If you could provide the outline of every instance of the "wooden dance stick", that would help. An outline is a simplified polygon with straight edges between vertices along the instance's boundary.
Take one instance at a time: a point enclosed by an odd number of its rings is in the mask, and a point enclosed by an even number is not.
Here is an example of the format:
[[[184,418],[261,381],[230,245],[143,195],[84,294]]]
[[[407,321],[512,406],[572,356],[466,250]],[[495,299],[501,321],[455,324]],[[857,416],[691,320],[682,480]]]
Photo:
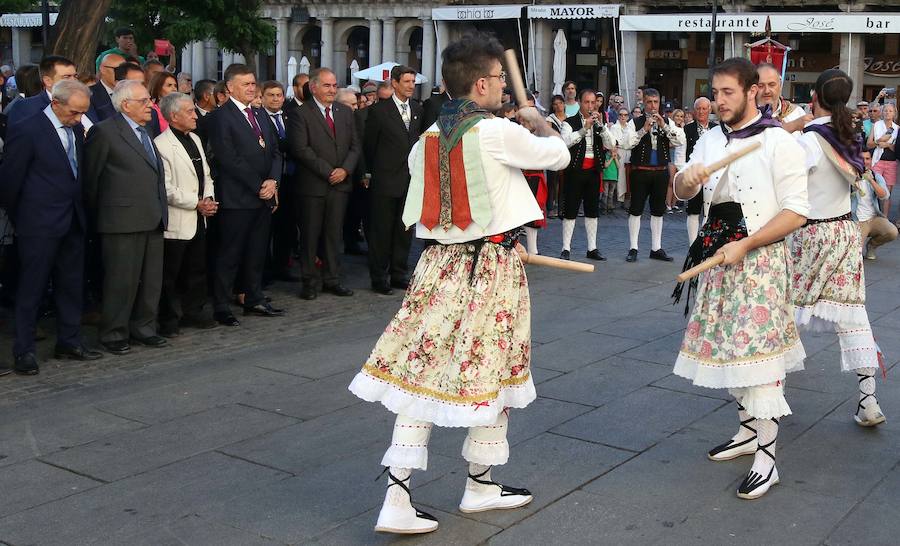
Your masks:
[[[708,172],[711,174],[727,166],[731,163],[753,151],[754,151],[761,146],[761,142],[754,142],[744,147],[713,163],[706,167]]]
[[[712,257],[704,261],[700,264],[683,272],[676,277],[676,279],[679,283],[683,283],[704,272],[720,265],[724,262],[725,258],[724,254],[717,254]]]
[[[538,265],[578,272],[584,272],[589,273],[594,271],[594,265],[544,256],[540,255],[525,254],[524,256],[520,254],[523,263],[531,265]]]
[[[527,96],[519,66],[516,51],[512,49],[509,49],[504,52],[507,76],[507,81],[512,87],[513,93],[513,97],[519,107],[524,107],[527,103]]]

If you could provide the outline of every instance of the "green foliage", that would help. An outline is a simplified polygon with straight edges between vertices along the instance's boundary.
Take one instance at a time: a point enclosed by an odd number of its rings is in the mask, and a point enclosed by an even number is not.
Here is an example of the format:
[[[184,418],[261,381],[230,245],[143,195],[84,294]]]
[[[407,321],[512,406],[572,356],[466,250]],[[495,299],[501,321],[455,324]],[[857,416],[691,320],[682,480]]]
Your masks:
[[[40,12],[40,4],[32,0],[0,0],[0,14],[30,12]]]
[[[244,53],[271,50],[275,41],[275,29],[270,23],[258,16],[262,0],[114,0],[103,37],[106,43],[114,46],[113,33],[115,28],[122,26],[134,27],[139,50],[143,52],[151,50],[154,38],[167,38],[179,49],[188,43],[196,40],[215,39],[221,48]]]

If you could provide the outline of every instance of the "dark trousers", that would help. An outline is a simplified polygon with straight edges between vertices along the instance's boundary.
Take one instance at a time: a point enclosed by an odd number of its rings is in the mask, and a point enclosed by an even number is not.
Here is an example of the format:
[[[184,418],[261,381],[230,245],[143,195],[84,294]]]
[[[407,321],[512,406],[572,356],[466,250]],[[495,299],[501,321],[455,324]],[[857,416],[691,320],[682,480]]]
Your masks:
[[[584,216],[590,218],[597,218],[599,214],[599,203],[601,179],[600,173],[595,170],[573,169],[565,170],[564,197],[563,202],[565,219],[577,219],[579,207],[584,203]]]
[[[200,221],[196,235],[189,240],[165,239],[162,289],[159,312],[159,324],[172,328],[177,328],[179,321],[185,317],[193,319],[202,318],[203,308],[207,301],[206,256],[206,248],[207,242],[206,229]]]
[[[298,204],[298,215],[300,219],[301,239],[300,251],[301,257],[301,279],[305,286],[319,287],[320,281],[322,286],[332,286],[340,283],[340,261],[339,257],[345,214],[350,193],[333,190],[329,190],[326,196],[300,196]],[[315,266],[315,262],[320,235],[323,241],[324,256],[320,256],[324,262],[320,273]]]
[[[144,338],[156,335],[156,319],[161,291],[163,263],[163,234],[161,230],[119,234],[101,233],[101,242],[104,268],[103,297],[99,330],[101,343],[126,340],[130,337]]]
[[[270,232],[272,213],[268,206],[255,209],[221,209],[216,213],[218,243],[214,279],[214,308],[216,312],[228,312],[232,293],[236,277],[240,272],[241,288],[245,295],[245,306],[250,307],[266,302],[262,289],[262,278]]]
[[[629,215],[639,216],[643,214],[645,203],[649,197],[651,216],[663,216],[666,212],[666,200],[669,178],[669,173],[667,169],[657,170],[643,170],[632,166],[630,187],[631,199]]]
[[[379,284],[387,282],[389,278],[396,281],[406,280],[408,272],[408,259],[412,238],[412,230],[406,230],[402,220],[402,215],[406,197],[389,197],[372,194],[370,198],[369,225],[369,239],[368,237],[370,277],[373,284]]]
[[[370,220],[369,215],[371,198],[369,190],[355,183],[349,196],[346,213],[344,218],[343,237],[345,249],[357,246],[359,242],[358,237],[360,225],[363,224],[363,230],[366,235],[367,241],[371,252],[371,244],[368,240],[369,236],[369,226]]]
[[[57,344],[64,346],[77,346],[82,344],[80,329],[83,299],[85,235],[80,227],[73,225],[65,235],[59,238],[18,236],[18,253],[21,266],[16,296],[15,315],[15,340],[13,350],[14,356],[34,352],[36,324],[41,303],[45,294],[48,281],[52,279],[54,299],[56,304]]]
[[[548,194],[546,207],[548,212],[552,209],[557,202],[558,185],[560,173],[557,171],[547,171],[547,176]]]
[[[295,215],[296,207],[293,202],[294,198],[293,192],[279,192],[279,207],[272,215],[272,245],[271,268],[273,274],[278,274],[286,271],[289,267],[291,254],[297,246],[298,240],[298,227]]]

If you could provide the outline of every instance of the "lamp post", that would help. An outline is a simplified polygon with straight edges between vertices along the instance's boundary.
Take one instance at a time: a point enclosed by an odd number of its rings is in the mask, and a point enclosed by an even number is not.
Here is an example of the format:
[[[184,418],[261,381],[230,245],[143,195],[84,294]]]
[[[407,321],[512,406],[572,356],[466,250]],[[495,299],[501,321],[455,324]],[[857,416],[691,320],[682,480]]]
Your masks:
[[[708,62],[709,69],[708,76],[708,98],[713,101],[712,80],[713,69],[716,63],[716,37],[717,15],[717,0],[712,0],[711,26],[710,33],[709,55]]]

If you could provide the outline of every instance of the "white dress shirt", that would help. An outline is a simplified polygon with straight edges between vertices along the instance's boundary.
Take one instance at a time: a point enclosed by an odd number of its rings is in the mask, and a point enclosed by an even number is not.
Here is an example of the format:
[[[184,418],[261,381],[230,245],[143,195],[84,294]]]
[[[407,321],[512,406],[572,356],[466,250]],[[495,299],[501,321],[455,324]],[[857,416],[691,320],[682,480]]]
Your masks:
[[[705,132],[696,143],[691,158],[681,171],[695,164],[708,165],[754,142],[761,142],[761,147],[730,164],[727,168],[714,172],[701,190],[704,196],[704,216],[708,216],[710,205],[715,202],[733,201],[741,204],[749,235],[756,232],[783,210],[790,210],[806,218],[810,208],[807,189],[807,171],[805,167],[805,153],[794,137],[780,128],[770,128],[752,137],[727,141],[722,124]],[[688,200],[695,195],[676,195],[677,199]],[[719,188],[724,182],[727,186]]]
[[[543,218],[543,212],[538,205],[521,170],[560,170],[569,165],[570,157],[566,144],[558,137],[537,137],[523,127],[504,118],[496,117],[479,121],[473,129],[477,131],[480,146],[464,153],[480,153],[492,211],[492,219],[484,229],[472,222],[464,231],[454,225],[448,231],[438,224],[432,231],[416,223],[416,237],[423,239],[433,239],[445,244],[465,242],[502,233],[530,222]],[[418,151],[423,141],[421,138],[413,147],[409,155],[408,163],[411,172],[415,172]],[[439,130],[437,124],[433,124],[426,133],[438,134]]]
[[[561,137],[569,149],[584,140],[586,144],[585,158],[594,158],[593,143],[594,134],[593,127],[593,122],[588,123],[588,120],[579,114],[582,122],[582,129],[576,131],[566,122],[562,123]],[[609,131],[601,124],[601,129],[600,134],[604,148],[608,150],[612,149],[616,144],[612,138]]]
[[[409,99],[405,101],[400,101],[396,94],[393,94],[392,97],[396,107],[401,116],[401,119],[405,117],[411,121],[411,109]],[[403,104],[406,106],[404,114]]]
[[[56,130],[64,151],[68,152],[68,135],[65,127],[58,118],[50,105],[49,105],[42,111],[51,122]],[[73,146],[74,144],[74,134],[73,136]]]
[[[233,96],[228,97],[238,108],[244,119],[248,124],[253,129],[253,125],[247,115],[245,109],[249,106],[242,103]]]
[[[670,151],[674,151],[675,148],[686,144],[686,137],[683,128],[677,127],[671,119],[666,119],[667,123],[659,127],[659,130],[665,134],[669,141]],[[627,123],[625,134],[625,138],[621,146],[626,149],[632,150],[647,133],[643,127],[639,128],[635,127],[634,119]],[[651,145],[653,149],[657,149],[657,138],[651,131]]]

